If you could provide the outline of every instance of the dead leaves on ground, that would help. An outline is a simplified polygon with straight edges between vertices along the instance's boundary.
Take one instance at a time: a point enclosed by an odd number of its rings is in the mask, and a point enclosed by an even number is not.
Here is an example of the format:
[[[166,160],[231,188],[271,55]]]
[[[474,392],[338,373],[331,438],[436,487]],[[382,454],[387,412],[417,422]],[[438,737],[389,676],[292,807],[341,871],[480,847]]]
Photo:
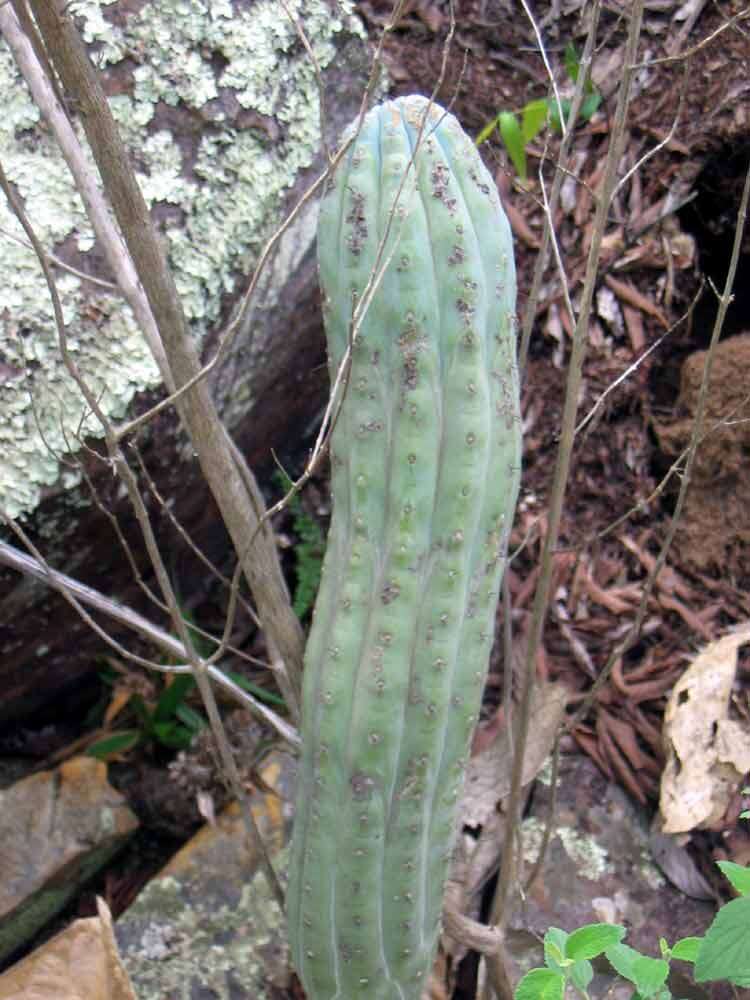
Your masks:
[[[628,655],[615,661],[609,679],[597,693],[591,709],[572,735],[608,777],[621,783],[642,804],[657,797],[664,760],[662,740],[662,717],[668,696],[683,672],[695,642],[712,640],[728,618],[740,621],[745,617],[743,596],[734,592],[729,581],[714,582],[713,591],[707,593],[702,579],[688,578],[667,562],[656,576],[646,607],[641,638]],[[579,706],[634,620],[644,593],[644,583],[655,567],[658,540],[649,528],[636,535],[624,533],[584,552],[560,551],[554,557],[553,601],[537,671],[546,678],[564,681],[571,692],[571,705]],[[536,581],[520,580],[511,568],[510,579],[516,613],[526,621]]]

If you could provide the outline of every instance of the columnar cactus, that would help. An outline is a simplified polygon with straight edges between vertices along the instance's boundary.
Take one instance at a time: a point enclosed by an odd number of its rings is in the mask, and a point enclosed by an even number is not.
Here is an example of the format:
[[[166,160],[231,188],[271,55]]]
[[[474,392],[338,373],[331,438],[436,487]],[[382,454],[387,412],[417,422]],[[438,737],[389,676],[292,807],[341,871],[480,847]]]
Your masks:
[[[351,342],[351,368],[331,447],[333,513],[323,573],[305,658],[302,751],[288,895],[289,931],[294,961],[310,1000],[402,1000],[419,996],[436,946],[444,885],[454,841],[457,805],[490,653],[498,594],[519,481],[521,440],[514,337],[515,273],[510,230],[494,183],[455,118],[420,96],[387,102],[368,113],[323,197],[319,225],[319,260],[332,381]],[[351,322],[376,267],[384,272],[358,330]]]

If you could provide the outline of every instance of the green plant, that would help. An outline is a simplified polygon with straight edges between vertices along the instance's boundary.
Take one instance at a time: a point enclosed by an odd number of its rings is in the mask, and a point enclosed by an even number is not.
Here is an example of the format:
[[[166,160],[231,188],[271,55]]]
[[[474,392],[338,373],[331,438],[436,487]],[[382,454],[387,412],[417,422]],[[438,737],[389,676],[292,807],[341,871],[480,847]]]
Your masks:
[[[750,869],[731,862],[723,861],[717,863],[740,896],[721,907],[704,937],[682,938],[670,948],[664,938],[659,940],[660,958],[646,956],[622,942],[626,929],[618,925],[602,924],[586,925],[569,934],[558,928],[550,928],[544,938],[545,967],[533,969],[520,979],[514,994],[515,1000],[562,1000],[568,983],[587,1000],[587,989],[593,977],[592,959],[604,955],[615,971],[634,986],[633,1000],[671,1000],[672,995],[667,985],[671,961],[676,959],[694,964],[694,980],[699,983],[724,979],[740,987],[750,986]]]
[[[208,724],[206,718],[187,704],[185,699],[195,686],[195,680],[191,674],[170,675],[169,682],[164,684],[155,702],[150,704],[140,693],[132,691],[122,705],[122,709],[126,705],[133,712],[135,725],[111,732],[88,747],[86,754],[102,759],[123,753],[138,746],[151,743],[170,749],[187,749],[198,732]],[[117,676],[113,670],[100,671],[100,677],[107,686],[114,686]]]
[[[496,190],[475,147],[454,118],[420,96],[381,104],[365,117],[331,182],[321,205],[318,244],[331,382],[347,381],[331,446],[333,514],[304,669],[302,749],[287,902],[292,956],[310,1000],[363,996],[374,998],[418,998],[435,949],[464,767],[479,707],[493,635],[498,593],[519,483],[521,440],[514,316],[516,286],[511,233]]]
[[[186,699],[197,685],[191,673],[163,675],[159,692],[151,697],[138,692],[137,685],[121,684],[122,675],[111,667],[106,667],[98,673],[105,686],[115,689],[115,695],[108,699],[104,719],[108,723],[125,709],[130,709],[135,717],[133,726],[111,732],[90,745],[86,751],[88,755],[103,759],[128,751],[140,745],[151,744],[174,750],[187,749],[198,732],[208,724],[206,717],[186,703]],[[203,656],[211,655],[215,644],[194,630],[193,641],[196,650]],[[189,627],[195,625],[188,611],[182,610],[182,618]],[[149,682],[149,693],[153,688]]]
[[[297,541],[294,547],[296,582],[293,601],[293,608],[298,617],[302,618],[313,605],[319,585],[325,547],[325,539],[320,526],[316,520],[304,511],[299,495],[295,494],[290,499],[288,506],[292,519],[292,524]],[[286,473],[280,470],[276,473],[275,478],[279,486],[286,494],[293,485],[292,481]]]
[[[562,131],[560,110],[565,121],[569,115],[572,102],[567,98],[561,98],[559,106],[555,96],[529,101],[520,112],[520,122],[518,115],[511,111],[500,111],[480,132],[476,140],[477,145],[483,144],[497,129],[520,178],[525,181],[528,175],[527,168],[526,148],[548,123],[557,133]],[[580,111],[580,118],[584,121],[590,120],[601,104],[601,95],[588,77],[584,86],[584,98]],[[574,45],[570,42],[565,46],[564,63],[569,79],[575,84],[580,70],[580,61]]]

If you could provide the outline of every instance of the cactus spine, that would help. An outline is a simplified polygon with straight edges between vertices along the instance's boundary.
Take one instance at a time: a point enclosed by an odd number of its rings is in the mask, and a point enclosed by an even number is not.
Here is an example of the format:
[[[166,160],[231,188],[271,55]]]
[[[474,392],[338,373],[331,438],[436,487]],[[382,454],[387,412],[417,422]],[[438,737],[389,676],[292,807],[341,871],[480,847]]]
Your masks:
[[[332,381],[348,346],[353,313],[379,260],[385,269],[354,342],[348,384],[331,445],[333,513],[319,594],[304,664],[303,741],[288,893],[288,920],[293,959],[310,1000],[403,1000],[419,996],[436,947],[444,885],[454,841],[457,807],[471,735],[477,718],[493,635],[495,612],[519,481],[521,448],[514,322],[516,283],[510,230],[493,181],[456,119],[420,96],[385,103],[369,112],[323,197],[319,226],[319,262]]]

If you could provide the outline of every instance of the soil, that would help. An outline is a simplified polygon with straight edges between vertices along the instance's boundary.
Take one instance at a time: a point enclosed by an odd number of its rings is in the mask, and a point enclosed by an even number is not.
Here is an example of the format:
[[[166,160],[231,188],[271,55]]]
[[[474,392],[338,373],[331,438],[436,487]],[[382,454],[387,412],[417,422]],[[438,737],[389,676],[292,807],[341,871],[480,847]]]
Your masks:
[[[689,61],[658,62],[635,82],[622,168],[626,169],[659,146],[616,196],[608,226],[583,371],[578,430],[555,561],[554,601],[545,631],[538,671],[583,694],[600,672],[634,614],[675,507],[681,476],[665,476],[690,438],[705,350],[709,343],[732,247],[741,192],[750,155],[750,123],[746,101],[749,52],[746,30],[729,28],[696,50]],[[748,472],[746,331],[750,330],[750,233],[746,231],[704,415],[711,432],[698,451],[687,499],[667,561],[650,599],[641,636],[619,663],[574,737],[611,779],[621,782],[640,803],[655,803],[662,760],[660,725],[666,696],[696,647],[749,616],[748,518],[743,500]],[[550,267],[536,309],[523,385],[524,479],[514,542],[522,548],[509,574],[520,660],[537,576],[562,413],[572,329],[564,310],[561,281]],[[454,2],[455,32],[435,98],[450,107],[471,134],[478,134],[500,110],[521,110],[527,101],[547,95],[547,78],[530,22],[515,4]],[[573,305],[580,295],[591,234],[592,192],[601,177],[616,99],[613,89],[626,38],[620,4],[603,3],[592,75],[604,99],[597,114],[577,127],[572,149],[578,183],[569,180],[555,223]],[[543,221],[538,166],[549,189],[556,138],[529,144],[530,184],[520,184],[496,133],[481,148],[502,192],[516,238],[520,316],[523,323]],[[450,4],[414,0],[384,42],[384,58],[399,94],[434,91],[451,25]],[[697,3],[695,24],[673,21],[677,4],[646,5],[640,58],[658,60],[695,47],[741,10],[737,3],[723,12]],[[551,64],[559,67],[566,43],[582,48],[586,32],[581,2],[535,4]],[[375,0],[359,5],[373,33],[385,26],[392,4]],[[485,719],[496,713],[491,676]],[[499,691],[502,668],[497,653],[494,689]]]
[[[745,19],[698,48],[690,61],[660,62],[637,82],[623,162],[626,170],[661,142],[661,146],[617,195],[605,239],[605,255],[588,335],[578,416],[590,418],[577,435],[555,567],[554,597],[537,666],[541,676],[564,680],[577,699],[584,697],[635,613],[650,569],[668,530],[681,477],[664,478],[689,440],[718,299],[708,282],[723,288],[744,176],[750,157],[750,50]],[[744,499],[750,492],[747,372],[750,365],[750,235],[748,228],[704,410],[709,434],[697,452],[691,487],[666,564],[650,596],[642,635],[621,659],[573,737],[605,774],[641,803],[654,807],[663,760],[660,727],[666,696],[696,648],[750,617],[750,521]],[[383,57],[397,94],[432,93],[445,57],[445,73],[434,97],[457,115],[469,134],[477,134],[500,110],[517,110],[548,91],[532,27],[519,6],[497,0],[455,0],[455,36],[446,52],[452,7],[441,0],[407,0],[399,25],[384,38]],[[520,550],[509,571],[517,660],[522,659],[544,537],[571,342],[561,283],[550,267],[535,314],[522,400],[525,433],[523,490],[513,542]],[[616,100],[609,88],[626,37],[620,3],[603,2],[594,74],[604,98],[600,111],[576,130],[572,154],[579,183],[567,185],[555,223],[573,304],[578,301],[591,234],[591,191],[600,179]],[[537,140],[529,148],[532,182],[520,184],[496,134],[481,148],[503,194],[516,236],[520,316],[523,321],[543,220],[538,168],[549,183],[557,139]],[[673,20],[680,3],[647,3],[640,57],[655,59],[698,45],[740,11],[740,2],[690,6],[700,14],[693,25]],[[558,72],[566,42],[582,47],[586,30],[578,0],[540,0],[535,5],[551,62]],[[77,914],[90,914],[95,891],[108,895],[116,913],[157,866],[151,840],[135,874],[131,854],[75,904]],[[711,857],[747,858],[749,837],[738,828],[736,801],[720,825],[695,839],[707,870]],[[146,816],[170,811],[148,765],[142,759],[123,777]],[[391,15],[391,0],[367,0],[357,6],[375,43]],[[483,721],[490,726],[497,716],[503,669],[499,650],[494,656]],[[301,496],[305,510],[324,524],[327,507],[325,480],[319,477]],[[190,609],[197,621],[219,620],[223,609],[212,603]],[[292,519],[287,513],[276,519],[277,530],[295,540]],[[737,697],[748,690],[748,664],[741,665]],[[179,816],[185,790],[174,784],[174,815]],[[174,848],[173,829],[161,830],[167,851]],[[286,562],[294,586],[291,552]],[[263,653],[251,635],[252,653]]]

